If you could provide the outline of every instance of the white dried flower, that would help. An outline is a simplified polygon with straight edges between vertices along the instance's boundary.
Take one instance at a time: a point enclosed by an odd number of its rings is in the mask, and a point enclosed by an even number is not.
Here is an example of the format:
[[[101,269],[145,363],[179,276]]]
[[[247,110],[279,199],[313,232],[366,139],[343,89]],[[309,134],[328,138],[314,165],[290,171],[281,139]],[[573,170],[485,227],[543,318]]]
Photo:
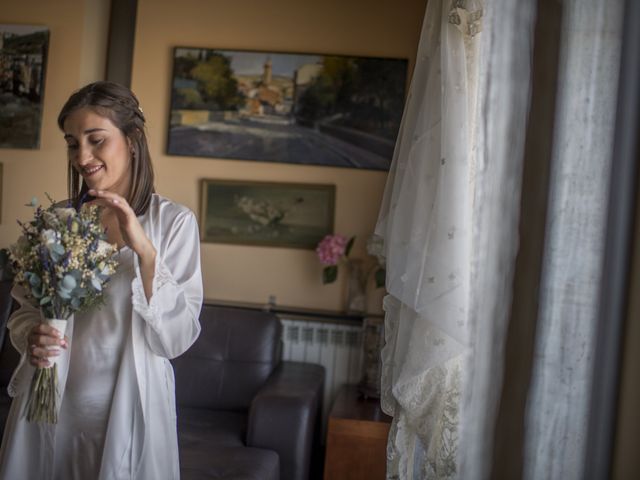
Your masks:
[[[76,210],[73,208],[55,208],[54,211],[56,215],[62,222],[66,222],[67,221],[69,217],[73,217],[76,213]]]

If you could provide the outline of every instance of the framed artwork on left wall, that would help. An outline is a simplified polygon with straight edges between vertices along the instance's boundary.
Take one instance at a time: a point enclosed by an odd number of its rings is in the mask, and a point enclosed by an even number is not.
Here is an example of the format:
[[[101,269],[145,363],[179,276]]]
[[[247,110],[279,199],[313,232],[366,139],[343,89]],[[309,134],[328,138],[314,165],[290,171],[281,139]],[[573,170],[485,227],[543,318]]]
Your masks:
[[[42,26],[0,24],[0,148],[38,149],[40,144],[40,136],[45,74],[49,39],[49,29]]]

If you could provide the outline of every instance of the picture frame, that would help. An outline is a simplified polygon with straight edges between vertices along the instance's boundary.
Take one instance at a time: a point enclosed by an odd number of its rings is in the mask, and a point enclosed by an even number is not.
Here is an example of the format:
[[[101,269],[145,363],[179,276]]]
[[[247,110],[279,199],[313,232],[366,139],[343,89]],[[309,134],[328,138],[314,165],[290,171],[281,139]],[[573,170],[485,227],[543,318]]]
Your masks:
[[[200,233],[202,242],[307,249],[314,249],[324,236],[334,232],[335,185],[231,180],[201,179]]]
[[[45,79],[49,39],[49,29],[43,26],[0,24],[0,148],[31,149],[38,149],[40,145],[40,138]]]
[[[292,53],[187,47],[174,47],[170,112],[166,151],[168,155],[206,157],[380,170],[387,171],[390,166],[404,106],[408,60],[401,58],[394,58]]]
[[[3,193],[4,188],[3,180],[4,182],[3,175],[3,168],[4,164],[0,162],[0,224],[2,224],[2,220],[3,198]]]

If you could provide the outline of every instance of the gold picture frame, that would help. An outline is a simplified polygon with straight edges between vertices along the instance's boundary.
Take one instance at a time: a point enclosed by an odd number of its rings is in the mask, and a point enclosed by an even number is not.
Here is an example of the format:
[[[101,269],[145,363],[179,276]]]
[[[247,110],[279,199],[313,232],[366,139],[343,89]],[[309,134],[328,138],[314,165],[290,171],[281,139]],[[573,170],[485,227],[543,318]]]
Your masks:
[[[307,249],[313,249],[324,236],[334,231],[335,185],[246,181],[242,180],[228,180],[202,179],[201,186],[200,231],[203,242],[245,245],[253,245]]]

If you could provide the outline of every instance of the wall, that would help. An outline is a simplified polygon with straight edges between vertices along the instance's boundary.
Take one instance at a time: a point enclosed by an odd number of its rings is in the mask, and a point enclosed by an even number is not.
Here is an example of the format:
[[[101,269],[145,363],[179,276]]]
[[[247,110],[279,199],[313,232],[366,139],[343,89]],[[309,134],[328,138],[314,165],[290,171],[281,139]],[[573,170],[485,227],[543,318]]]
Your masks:
[[[46,0],[21,0],[12,2],[4,1],[0,10],[0,24],[46,25],[50,31],[50,40],[45,85],[40,148],[36,150],[16,149],[0,149],[0,161],[3,165],[2,210],[0,229],[0,247],[5,247],[14,242],[18,234],[16,219],[28,219],[32,211],[23,205],[34,196],[45,202],[44,191],[61,200],[66,198],[66,160],[65,143],[56,123],[57,114],[71,92],[88,82],[102,78],[106,56],[106,43],[108,24],[109,1],[99,0],[60,0],[53,2]]]
[[[413,67],[426,0],[326,1],[322,2],[231,0],[139,0],[133,70],[132,87],[139,97],[148,120],[150,145],[156,171],[157,191],[199,212],[199,179],[210,178],[336,184],[335,232],[358,236],[352,256],[364,256],[364,241],[374,227],[386,177],[384,172],[231,160],[166,156],[164,152],[168,119],[173,46],[187,46],[400,57],[408,58]],[[37,150],[0,150],[0,160],[4,165],[0,247],[5,247],[17,239],[18,229],[14,219],[27,219],[31,210],[24,205],[34,194],[43,200],[45,190],[58,199],[66,197],[66,169],[64,141],[56,125],[57,113],[70,93],[87,82],[103,78],[110,2],[102,0],[22,0],[18,2],[3,2],[0,23],[46,24],[51,32],[45,91],[41,148]],[[263,303],[273,294],[279,304],[322,309],[340,310],[343,302],[344,271],[334,285],[321,286],[321,267],[312,250],[202,244],[202,259],[206,298]],[[369,311],[380,311],[382,289],[371,291]]]
[[[357,235],[354,256],[364,255],[364,240],[373,230],[386,179],[386,172],[232,160],[167,156],[164,152],[168,119],[173,46],[185,46],[381,56],[408,58],[413,66],[426,1],[422,0],[381,0],[374,2],[365,0],[309,2],[290,0],[259,1],[255,0],[219,0],[215,2],[199,0],[139,0],[139,5],[133,66],[132,88],[138,94],[148,120],[150,146],[157,174],[157,188],[161,193],[198,211],[199,205],[199,179],[206,178],[325,183],[336,184],[336,206],[335,231],[347,235]],[[249,247],[206,243],[201,245],[206,298],[264,303],[270,295],[275,295],[279,304],[324,309],[341,310],[344,287],[342,274],[334,285],[321,286],[321,267],[312,250]],[[381,289],[374,294],[369,307],[373,311],[380,309]]]

